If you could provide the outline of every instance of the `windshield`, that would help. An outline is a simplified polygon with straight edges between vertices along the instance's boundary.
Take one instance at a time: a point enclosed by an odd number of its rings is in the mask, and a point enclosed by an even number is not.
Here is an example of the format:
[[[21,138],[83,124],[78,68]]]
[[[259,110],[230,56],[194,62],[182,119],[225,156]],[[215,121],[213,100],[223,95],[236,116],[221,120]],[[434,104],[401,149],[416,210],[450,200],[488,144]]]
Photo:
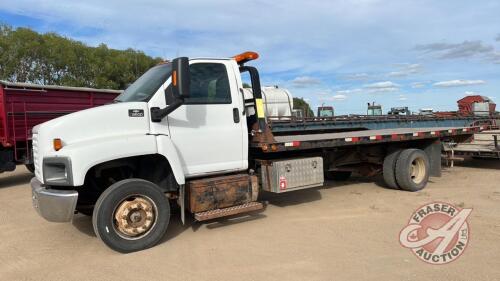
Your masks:
[[[143,101],[148,101],[160,87],[168,78],[171,74],[172,68],[171,62],[153,67],[146,72],[140,77],[121,94],[114,101],[124,102]]]

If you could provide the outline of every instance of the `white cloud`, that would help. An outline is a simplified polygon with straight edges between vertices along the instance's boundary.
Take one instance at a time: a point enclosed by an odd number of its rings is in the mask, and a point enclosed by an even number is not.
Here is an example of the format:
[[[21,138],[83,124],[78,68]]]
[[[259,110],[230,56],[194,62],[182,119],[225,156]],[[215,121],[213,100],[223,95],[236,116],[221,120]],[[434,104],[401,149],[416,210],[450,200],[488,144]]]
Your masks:
[[[338,94],[339,95],[327,96],[323,96],[317,99],[320,101],[330,102],[333,101],[343,101],[347,99],[348,97],[346,95]]]
[[[398,100],[401,101],[406,101],[407,99],[408,98],[404,95],[399,95],[399,96]]]
[[[336,94],[340,95],[344,95],[349,94],[358,93],[362,92],[362,90],[358,88],[355,89],[341,90],[336,91]]]
[[[411,87],[416,89],[418,88],[422,88],[426,86],[427,85],[423,82],[415,82],[411,84]]]
[[[374,89],[394,88],[400,87],[399,86],[399,85],[390,81],[385,81],[383,82],[378,82],[366,85],[365,84],[365,88]]]
[[[378,93],[391,92],[398,91],[400,85],[390,81],[386,81],[382,82],[378,82],[370,84],[364,86],[368,93]]]
[[[480,95],[478,92],[470,91],[466,91],[464,94],[467,96]]]
[[[494,50],[493,46],[487,45],[480,41],[465,41],[461,43],[435,43],[415,46],[416,50],[422,51],[426,53],[435,53],[438,58],[445,59],[451,59],[471,57],[485,55],[492,53]]]
[[[388,73],[388,76],[393,77],[405,77],[414,74],[421,73],[423,69],[422,65],[420,64],[412,64],[406,63],[404,64],[397,64],[398,69],[399,70]]]
[[[299,76],[301,77],[297,77],[292,80],[291,81],[292,85],[296,87],[305,87],[313,85],[317,85],[321,84],[321,81],[319,79],[307,76]]]
[[[365,73],[355,73],[353,74],[348,74],[344,76],[344,79],[349,80],[360,81],[364,81],[370,79],[371,76],[369,74]]]
[[[448,81],[443,81],[434,83],[433,86],[438,87],[459,87],[464,86],[479,85],[487,83],[483,80],[450,80]]]

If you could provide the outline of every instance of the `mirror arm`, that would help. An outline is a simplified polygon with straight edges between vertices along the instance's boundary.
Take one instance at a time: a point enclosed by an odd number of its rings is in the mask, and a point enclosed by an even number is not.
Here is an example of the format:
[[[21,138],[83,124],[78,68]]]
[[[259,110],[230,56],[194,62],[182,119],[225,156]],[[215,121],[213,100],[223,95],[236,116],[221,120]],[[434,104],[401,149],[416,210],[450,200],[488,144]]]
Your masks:
[[[151,110],[151,118],[152,122],[161,122],[162,119],[182,105],[184,103],[184,99],[177,96],[173,102],[173,103],[162,109],[158,107],[152,107]]]

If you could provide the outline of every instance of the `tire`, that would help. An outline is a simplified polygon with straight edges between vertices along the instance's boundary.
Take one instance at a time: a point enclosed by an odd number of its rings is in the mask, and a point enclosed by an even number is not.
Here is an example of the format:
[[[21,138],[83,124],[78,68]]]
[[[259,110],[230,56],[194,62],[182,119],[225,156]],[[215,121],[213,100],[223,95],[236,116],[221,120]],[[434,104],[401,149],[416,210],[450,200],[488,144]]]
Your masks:
[[[157,244],[166,232],[170,217],[170,208],[168,200],[158,186],[148,181],[140,179],[127,179],[115,183],[103,192],[98,199],[95,205],[92,220],[93,227],[96,234],[107,246],[116,251],[126,253],[137,251],[149,248]]]
[[[352,173],[351,171],[327,171],[325,176],[328,180],[339,181],[345,181],[349,179],[351,177]]]
[[[398,184],[402,190],[409,191],[413,192],[421,190],[425,187],[427,183],[429,178],[430,166],[429,158],[425,152],[421,150],[417,149],[407,149],[402,151],[397,160],[396,165],[396,180]]]
[[[403,150],[397,150],[390,153],[384,158],[383,167],[383,177],[386,184],[389,188],[394,189],[400,189],[400,188],[396,180],[395,170],[396,168],[396,163],[398,158],[402,151]]]
[[[25,164],[25,166],[29,172],[34,173],[35,173],[35,168],[34,164]]]

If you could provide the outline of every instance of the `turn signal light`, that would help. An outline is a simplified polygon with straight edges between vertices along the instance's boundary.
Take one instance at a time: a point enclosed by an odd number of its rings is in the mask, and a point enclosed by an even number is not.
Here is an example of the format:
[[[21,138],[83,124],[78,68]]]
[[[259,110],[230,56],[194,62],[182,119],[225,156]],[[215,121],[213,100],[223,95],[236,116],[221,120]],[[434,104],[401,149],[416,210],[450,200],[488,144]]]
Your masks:
[[[62,144],[62,140],[58,138],[54,139],[53,140],[53,147],[55,151],[60,151],[58,150],[62,149],[63,145]]]
[[[258,59],[259,57],[258,53],[249,51],[241,54],[239,54],[233,57],[236,61],[238,64],[242,64],[252,60]]]

